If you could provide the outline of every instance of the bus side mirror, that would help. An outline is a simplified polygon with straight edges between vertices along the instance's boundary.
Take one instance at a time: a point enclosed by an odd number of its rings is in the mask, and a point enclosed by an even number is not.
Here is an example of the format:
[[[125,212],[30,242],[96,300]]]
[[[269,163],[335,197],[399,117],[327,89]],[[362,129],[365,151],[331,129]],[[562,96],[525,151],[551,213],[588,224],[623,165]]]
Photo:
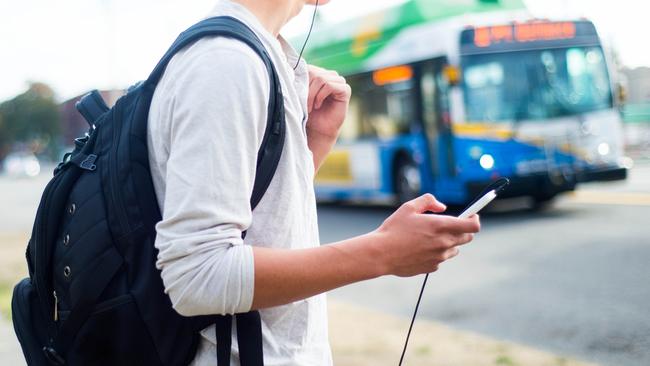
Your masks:
[[[461,79],[461,71],[459,67],[452,65],[446,65],[443,69],[443,74],[449,86],[455,86],[459,84]]]

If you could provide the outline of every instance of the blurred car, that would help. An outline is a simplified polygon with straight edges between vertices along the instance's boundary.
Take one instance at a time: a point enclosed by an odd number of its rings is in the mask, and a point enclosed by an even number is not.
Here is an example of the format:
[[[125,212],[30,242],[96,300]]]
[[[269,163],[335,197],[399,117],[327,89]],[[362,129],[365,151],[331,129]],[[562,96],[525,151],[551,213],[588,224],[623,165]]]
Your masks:
[[[41,172],[41,164],[35,155],[30,152],[16,152],[8,154],[5,158],[2,165],[2,171],[5,175],[17,177],[35,177]]]

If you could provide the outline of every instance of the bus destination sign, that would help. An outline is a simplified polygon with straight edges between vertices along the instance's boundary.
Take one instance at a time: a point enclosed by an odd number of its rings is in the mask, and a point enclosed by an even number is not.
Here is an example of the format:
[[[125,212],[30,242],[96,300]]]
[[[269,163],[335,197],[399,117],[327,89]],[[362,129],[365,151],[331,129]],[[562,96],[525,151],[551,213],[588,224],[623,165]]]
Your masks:
[[[476,28],[474,32],[474,44],[478,47],[488,47],[494,43],[505,42],[526,42],[544,40],[571,39],[575,37],[576,33],[575,24],[572,22],[563,22],[553,23],[542,22],[538,23],[518,23],[511,25],[507,25]]]
[[[461,34],[461,46],[463,54],[472,53],[514,50],[542,46],[546,47],[561,46],[572,43],[598,43],[598,37],[592,23],[588,21],[566,21],[560,22],[538,21],[518,23],[471,28],[464,30]]]

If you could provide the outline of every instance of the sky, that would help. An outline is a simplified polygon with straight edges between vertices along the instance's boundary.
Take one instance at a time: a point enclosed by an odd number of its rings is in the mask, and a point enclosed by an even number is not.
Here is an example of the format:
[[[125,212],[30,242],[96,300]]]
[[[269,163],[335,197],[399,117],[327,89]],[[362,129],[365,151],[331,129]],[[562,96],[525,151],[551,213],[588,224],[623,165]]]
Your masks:
[[[139,80],[144,79],[179,32],[207,14],[218,0],[1,0],[0,5],[0,102],[25,90],[30,81],[42,81],[52,86],[61,101],[93,89],[124,88]],[[531,12],[541,18],[564,18],[587,17],[595,22],[604,41],[614,46],[624,64],[631,67],[650,66],[650,51],[643,25],[648,23],[645,0],[525,0]],[[405,0],[333,0],[318,10],[324,22],[335,22],[400,3]],[[301,14],[284,27],[282,34],[288,37],[302,33],[308,29],[313,7],[306,7]]]

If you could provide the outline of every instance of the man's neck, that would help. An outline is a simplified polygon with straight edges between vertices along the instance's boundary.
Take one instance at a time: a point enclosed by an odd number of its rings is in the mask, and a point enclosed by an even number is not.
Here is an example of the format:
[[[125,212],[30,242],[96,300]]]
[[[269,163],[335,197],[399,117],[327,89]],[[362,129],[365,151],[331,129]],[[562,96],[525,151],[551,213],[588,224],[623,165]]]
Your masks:
[[[292,9],[278,9],[276,2],[272,1],[246,0],[230,0],[240,4],[248,9],[252,13],[255,15],[266,30],[276,37],[278,36],[281,29],[288,21],[292,16]]]

